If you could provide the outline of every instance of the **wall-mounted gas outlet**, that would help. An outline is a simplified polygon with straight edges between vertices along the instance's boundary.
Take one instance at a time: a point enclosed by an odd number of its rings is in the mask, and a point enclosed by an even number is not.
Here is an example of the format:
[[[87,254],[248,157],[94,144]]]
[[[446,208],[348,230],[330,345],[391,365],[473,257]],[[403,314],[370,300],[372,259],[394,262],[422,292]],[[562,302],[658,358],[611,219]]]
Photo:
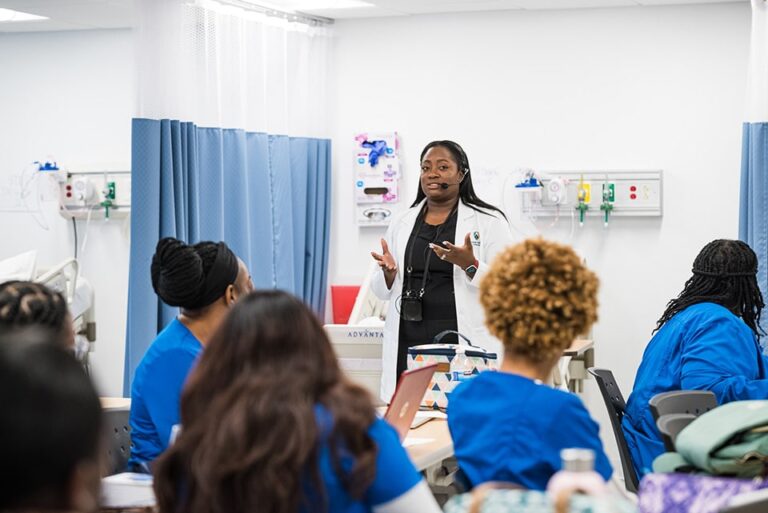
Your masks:
[[[662,171],[543,171],[541,181],[544,193],[540,200],[525,198],[522,204],[523,213],[535,216],[561,216],[568,208],[579,209],[579,186],[587,190],[586,195],[582,193],[584,203],[589,207],[585,211],[586,216],[604,216],[605,208],[601,209],[604,201],[610,204],[610,217],[637,216],[662,216]],[[555,183],[561,202],[556,203],[551,192],[551,183]],[[560,193],[561,184],[565,184]]]
[[[100,219],[119,218],[128,216],[130,212],[131,180],[130,172],[108,172],[68,172],[65,180],[60,183],[60,208],[62,216],[69,218],[83,219],[85,218]]]

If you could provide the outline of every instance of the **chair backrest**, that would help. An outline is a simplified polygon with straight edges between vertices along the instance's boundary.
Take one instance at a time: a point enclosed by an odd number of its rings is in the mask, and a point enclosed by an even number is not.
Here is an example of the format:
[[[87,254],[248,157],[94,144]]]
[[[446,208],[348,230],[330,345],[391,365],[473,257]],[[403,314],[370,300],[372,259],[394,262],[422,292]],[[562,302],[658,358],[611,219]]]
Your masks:
[[[637,493],[638,479],[629,449],[627,445],[622,426],[622,421],[626,408],[626,404],[613,375],[611,370],[591,367],[588,370],[595,378],[607,409],[618,448],[622,466],[626,489],[631,492]]]
[[[675,441],[679,433],[694,420],[696,419],[696,415],[685,413],[673,413],[660,416],[656,421],[657,428],[661,434],[666,450],[671,452],[675,451]]]
[[[131,444],[129,420],[130,408],[103,409],[103,417],[106,441],[107,459],[104,471],[104,476],[112,475],[126,471],[128,460],[130,456]]]
[[[689,390],[677,390],[675,391],[663,392],[652,397],[648,403],[655,421],[662,416],[670,414],[690,414],[698,416],[717,407],[718,405],[716,397],[711,391]]]

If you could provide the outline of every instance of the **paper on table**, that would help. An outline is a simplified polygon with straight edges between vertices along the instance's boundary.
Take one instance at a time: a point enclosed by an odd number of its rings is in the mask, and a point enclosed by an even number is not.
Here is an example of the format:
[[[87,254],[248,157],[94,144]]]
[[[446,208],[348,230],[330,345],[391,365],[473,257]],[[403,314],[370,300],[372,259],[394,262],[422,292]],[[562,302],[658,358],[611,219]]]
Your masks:
[[[416,413],[416,414],[411,424],[411,429],[415,429],[430,421],[434,419],[446,419],[447,417],[445,413],[438,411],[420,411]]]
[[[415,418],[418,419],[422,418],[437,419],[446,419],[447,417],[446,413],[436,410],[430,410],[426,411],[417,411]]]
[[[426,444],[433,442],[435,440],[432,438],[425,438],[411,437],[407,437],[403,442],[402,446],[407,447]]]
[[[106,508],[128,509],[154,506],[156,503],[153,488],[153,480],[151,475],[130,473],[122,473],[103,478],[101,482],[101,507]]]

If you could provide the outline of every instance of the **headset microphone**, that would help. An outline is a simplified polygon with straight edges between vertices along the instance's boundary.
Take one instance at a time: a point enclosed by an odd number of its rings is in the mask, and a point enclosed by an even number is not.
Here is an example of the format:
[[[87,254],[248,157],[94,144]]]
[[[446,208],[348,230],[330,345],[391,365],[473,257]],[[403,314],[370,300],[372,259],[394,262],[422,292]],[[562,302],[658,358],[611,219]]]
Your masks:
[[[449,188],[451,186],[460,186],[466,173],[461,175],[461,179],[457,182],[452,184],[445,182],[439,184],[441,188],[441,189],[445,190]]]

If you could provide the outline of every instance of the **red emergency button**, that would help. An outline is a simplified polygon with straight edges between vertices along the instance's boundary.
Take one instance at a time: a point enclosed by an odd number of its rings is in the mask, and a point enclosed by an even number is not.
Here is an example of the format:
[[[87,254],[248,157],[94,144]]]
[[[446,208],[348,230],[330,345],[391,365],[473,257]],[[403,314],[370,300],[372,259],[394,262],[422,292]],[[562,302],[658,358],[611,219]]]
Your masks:
[[[633,193],[633,194],[630,195],[630,199],[635,200],[637,197],[637,195]]]
[[[637,187],[635,186],[631,186],[630,189],[631,192],[635,192],[637,191]]]

